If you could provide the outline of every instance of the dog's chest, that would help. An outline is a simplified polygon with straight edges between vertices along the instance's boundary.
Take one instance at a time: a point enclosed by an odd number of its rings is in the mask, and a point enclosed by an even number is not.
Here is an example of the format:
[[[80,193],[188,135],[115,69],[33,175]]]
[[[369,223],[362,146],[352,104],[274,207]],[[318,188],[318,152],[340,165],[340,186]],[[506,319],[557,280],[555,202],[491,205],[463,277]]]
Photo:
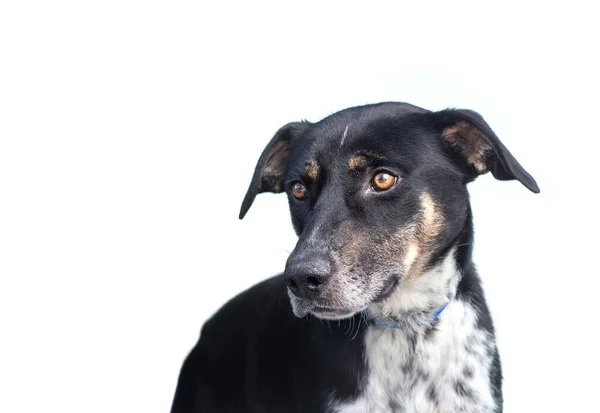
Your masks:
[[[477,328],[475,313],[472,307],[459,301],[454,301],[439,320],[436,330],[432,334],[421,337],[412,346],[403,331],[378,327],[370,328],[365,337],[365,344],[368,372],[360,395],[355,400],[344,401],[332,399],[330,411],[337,413],[392,412],[396,413],[493,412],[495,407],[489,375],[495,344],[487,333]]]

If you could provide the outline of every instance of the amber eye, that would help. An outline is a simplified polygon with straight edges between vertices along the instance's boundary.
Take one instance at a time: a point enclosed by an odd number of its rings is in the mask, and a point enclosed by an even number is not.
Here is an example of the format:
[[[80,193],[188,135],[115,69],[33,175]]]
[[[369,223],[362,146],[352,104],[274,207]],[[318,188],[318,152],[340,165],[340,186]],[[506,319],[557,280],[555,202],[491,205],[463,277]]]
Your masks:
[[[396,177],[386,172],[380,172],[373,177],[372,184],[373,188],[378,191],[384,191],[389,189],[393,186],[396,181]]]
[[[291,190],[292,194],[296,199],[301,200],[305,199],[307,195],[306,187],[301,183],[299,182],[294,182],[291,187]]]

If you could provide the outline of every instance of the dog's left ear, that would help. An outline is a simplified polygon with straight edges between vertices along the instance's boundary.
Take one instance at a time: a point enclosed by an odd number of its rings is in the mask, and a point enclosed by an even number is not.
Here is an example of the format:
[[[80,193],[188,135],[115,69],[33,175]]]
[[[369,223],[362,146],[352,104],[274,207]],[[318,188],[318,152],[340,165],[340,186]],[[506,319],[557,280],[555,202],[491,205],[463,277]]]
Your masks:
[[[495,178],[501,180],[517,180],[534,193],[540,193],[539,188],[535,180],[519,163],[502,143],[481,115],[471,110],[457,109],[449,109],[433,113],[435,125],[441,132],[441,137],[462,166],[466,171],[469,180],[473,180],[479,175],[490,171]]]
[[[251,182],[242,204],[239,216],[239,220],[243,218],[251,206],[257,194],[265,192],[279,193],[283,191],[284,176],[288,155],[292,146],[304,131],[311,125],[309,122],[304,121],[302,122],[292,122],[280,128],[265,148],[259,159]]]

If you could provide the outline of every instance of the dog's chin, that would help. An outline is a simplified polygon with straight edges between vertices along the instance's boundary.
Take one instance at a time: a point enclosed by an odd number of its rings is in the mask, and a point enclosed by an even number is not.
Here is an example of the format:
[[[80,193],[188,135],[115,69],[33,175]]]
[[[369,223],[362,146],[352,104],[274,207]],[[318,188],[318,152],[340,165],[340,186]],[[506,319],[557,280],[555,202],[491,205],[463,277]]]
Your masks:
[[[365,309],[364,308],[354,309],[343,309],[323,306],[300,299],[290,294],[290,300],[293,312],[295,316],[301,318],[306,316],[309,314],[317,318],[325,320],[340,320],[348,318]]]
[[[319,319],[328,320],[341,320],[349,318],[355,315],[355,314],[361,310],[353,311],[344,310],[336,309],[314,308],[309,313]]]

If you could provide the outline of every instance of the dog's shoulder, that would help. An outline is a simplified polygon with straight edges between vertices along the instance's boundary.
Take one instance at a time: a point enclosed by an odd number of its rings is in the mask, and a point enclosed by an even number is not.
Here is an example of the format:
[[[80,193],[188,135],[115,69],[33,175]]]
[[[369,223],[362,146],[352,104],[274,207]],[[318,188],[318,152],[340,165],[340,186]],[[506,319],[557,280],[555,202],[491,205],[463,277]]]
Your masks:
[[[344,396],[355,393],[358,389],[359,372],[364,368],[362,337],[365,326],[360,314],[340,323],[328,323],[310,316],[299,318],[294,316],[287,294],[283,276],[275,276],[256,285],[231,299],[204,324],[198,342],[187,358],[182,368],[172,411],[211,411],[209,407],[214,405],[229,409],[223,411],[259,411],[263,408],[273,411],[287,412],[287,406],[294,405],[302,406],[305,412],[320,411],[326,400],[326,394],[332,391]]]
[[[283,281],[281,276],[275,276],[261,282],[232,298],[225,304],[209,319],[205,322],[201,330],[199,340],[186,358],[181,369],[171,412],[213,411],[215,407],[232,409],[227,411],[245,411],[247,402],[240,397],[232,398],[227,395],[234,394],[245,394],[247,359],[252,357],[247,349],[252,349],[253,343],[261,341],[256,335],[262,335],[263,327],[272,323],[272,319],[281,316],[271,310],[280,306],[288,309],[280,314],[292,313],[287,298]]]
[[[210,318],[206,321],[202,328],[197,346],[198,351],[210,354],[212,360],[218,360],[221,367],[223,362],[220,358],[229,358],[236,355],[243,355],[244,349],[250,341],[259,340],[261,336],[268,334],[270,329],[277,326],[285,325],[294,320],[282,275],[278,275],[267,279],[253,286],[229,300]]]
[[[260,282],[232,298],[217,311],[205,324],[202,330],[203,334],[209,334],[222,335],[237,334],[250,328],[254,331],[261,328],[262,324],[269,322],[268,318],[277,318],[288,313],[287,309],[291,309],[283,276],[280,274]],[[272,312],[277,309],[284,310]]]
[[[361,313],[341,322],[329,322],[318,319],[310,315],[301,318],[294,316],[288,296],[285,280],[281,274],[259,283],[233,298],[220,309],[203,327],[197,347],[211,356],[211,360],[218,360],[219,368],[228,363],[233,355],[244,358],[243,365],[252,370],[254,361],[259,360],[261,369],[273,371],[292,367],[301,367],[305,369],[323,359],[335,359],[334,354],[349,356],[346,352],[353,352],[360,347],[361,338],[366,326]],[[350,344],[346,344],[350,337]]]

